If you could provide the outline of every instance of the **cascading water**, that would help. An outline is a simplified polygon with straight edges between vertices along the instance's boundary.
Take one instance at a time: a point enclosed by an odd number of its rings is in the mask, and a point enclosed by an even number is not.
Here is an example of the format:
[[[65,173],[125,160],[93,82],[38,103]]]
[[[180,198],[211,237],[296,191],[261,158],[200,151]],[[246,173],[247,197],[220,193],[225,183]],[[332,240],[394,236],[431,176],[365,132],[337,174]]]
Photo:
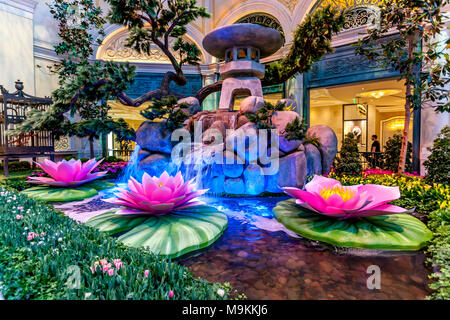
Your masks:
[[[212,160],[208,156],[210,147],[206,146],[202,146],[198,148],[192,148],[192,152],[188,154],[194,159],[190,162],[182,161],[176,168],[176,172],[181,171],[185,180],[193,179],[198,188],[207,187],[205,184],[205,177],[209,175],[212,171]],[[143,175],[146,171],[139,167],[139,154],[141,149],[139,145],[137,145],[134,150],[127,166],[117,180],[117,184],[126,184],[131,177],[141,181]],[[164,172],[156,173],[156,175],[161,174]]]
[[[119,177],[117,180],[117,183],[127,183],[131,176],[139,181],[141,181],[144,171],[140,169],[139,168],[139,153],[141,149],[139,145],[136,145],[136,146],[131,156],[127,166],[123,172]]]

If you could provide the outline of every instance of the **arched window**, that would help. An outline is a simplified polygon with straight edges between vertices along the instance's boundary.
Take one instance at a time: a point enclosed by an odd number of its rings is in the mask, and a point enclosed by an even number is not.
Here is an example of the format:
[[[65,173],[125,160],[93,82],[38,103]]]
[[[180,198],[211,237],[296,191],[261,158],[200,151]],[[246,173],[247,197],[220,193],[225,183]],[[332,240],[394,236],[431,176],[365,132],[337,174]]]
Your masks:
[[[379,21],[379,10],[378,6],[383,0],[319,0],[315,6],[313,11],[318,8],[325,7],[329,5],[342,9],[347,9],[349,10],[346,16],[346,23],[343,28],[346,30],[363,26],[377,24]]]
[[[250,23],[257,24],[272,28],[278,30],[284,37],[284,33],[280,23],[276,18],[266,13],[252,13],[241,18],[237,21],[234,23]]]

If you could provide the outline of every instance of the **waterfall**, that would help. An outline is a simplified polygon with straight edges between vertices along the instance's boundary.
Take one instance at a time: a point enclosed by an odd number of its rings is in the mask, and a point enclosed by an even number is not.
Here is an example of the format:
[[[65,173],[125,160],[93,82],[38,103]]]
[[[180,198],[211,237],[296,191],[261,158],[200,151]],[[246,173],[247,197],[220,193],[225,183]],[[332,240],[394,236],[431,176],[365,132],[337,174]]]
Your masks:
[[[139,181],[141,181],[144,171],[139,169],[138,170],[139,160],[139,156],[140,146],[138,145],[137,144],[131,156],[127,166],[120,176],[118,177],[117,182],[120,183],[127,183],[131,176]]]
[[[190,144],[190,151],[184,158],[182,162],[177,165],[172,162],[164,169],[160,170],[166,170],[169,174],[174,175],[178,172],[181,172],[185,181],[193,179],[197,189],[209,189],[209,194],[214,195],[222,193],[215,191],[216,187],[214,180],[214,170],[221,170],[221,165],[213,164],[216,157],[222,157],[222,144],[219,148],[200,144]],[[141,182],[145,169],[139,169],[139,153],[141,149],[137,144],[131,156],[128,164],[116,181],[119,184],[127,184],[128,180],[132,177]],[[159,176],[163,172],[153,172],[150,174]],[[185,160],[190,159],[190,161]]]

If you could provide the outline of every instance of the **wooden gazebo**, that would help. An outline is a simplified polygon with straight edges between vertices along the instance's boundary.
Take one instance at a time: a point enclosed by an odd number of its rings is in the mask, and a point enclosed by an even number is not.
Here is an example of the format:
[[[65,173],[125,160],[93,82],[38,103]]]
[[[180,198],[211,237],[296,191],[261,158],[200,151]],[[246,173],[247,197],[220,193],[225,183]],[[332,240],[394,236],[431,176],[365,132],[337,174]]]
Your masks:
[[[8,161],[12,159],[31,158],[35,161],[37,157],[50,157],[53,161],[54,157],[54,139],[51,132],[46,131],[32,132],[15,136],[8,136],[7,131],[15,129],[17,125],[25,120],[27,112],[31,109],[45,110],[53,103],[50,97],[40,98],[29,95],[23,92],[24,87],[22,82],[18,80],[15,83],[16,92],[10,93],[0,84],[0,157],[3,161],[5,177],[9,175],[8,165]]]

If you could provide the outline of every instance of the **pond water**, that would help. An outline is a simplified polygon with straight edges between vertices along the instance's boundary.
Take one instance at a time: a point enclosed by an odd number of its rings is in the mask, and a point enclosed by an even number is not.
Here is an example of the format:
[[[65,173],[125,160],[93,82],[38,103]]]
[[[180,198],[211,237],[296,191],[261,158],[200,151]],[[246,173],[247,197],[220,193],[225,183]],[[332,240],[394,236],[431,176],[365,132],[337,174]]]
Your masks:
[[[208,204],[217,208],[227,214],[229,220],[227,229],[219,240],[209,248],[182,258],[177,261],[190,268],[194,275],[215,282],[230,282],[233,288],[244,294],[250,299],[423,299],[429,294],[427,272],[424,264],[425,258],[422,252],[388,252],[376,250],[340,249],[307,240],[299,237],[276,221],[272,214],[272,209],[277,203],[288,198],[215,198],[209,197],[204,199]],[[79,221],[85,221],[90,217],[104,212],[113,206],[100,200],[106,195],[102,192],[99,196],[76,203],[57,205],[69,216]],[[367,280],[369,276],[366,269],[373,264],[381,269],[381,289],[371,290],[367,288]]]

